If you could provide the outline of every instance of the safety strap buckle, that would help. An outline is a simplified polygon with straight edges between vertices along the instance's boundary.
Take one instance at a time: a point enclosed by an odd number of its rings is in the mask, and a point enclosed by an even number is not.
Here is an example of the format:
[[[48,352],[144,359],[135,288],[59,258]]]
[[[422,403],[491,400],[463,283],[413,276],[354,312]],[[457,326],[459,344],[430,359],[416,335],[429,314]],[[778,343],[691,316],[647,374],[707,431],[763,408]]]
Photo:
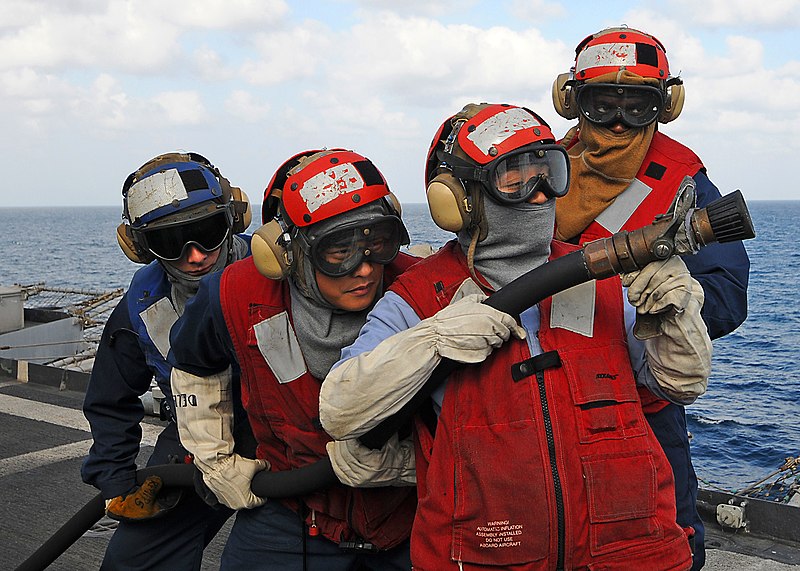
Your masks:
[[[561,360],[557,351],[553,350],[540,354],[518,363],[512,365],[511,371],[514,382],[517,382],[527,377],[547,369],[561,367]]]
[[[339,543],[339,549],[346,552],[361,553],[374,553],[379,551],[378,547],[368,541],[360,539],[349,541],[343,541]]]

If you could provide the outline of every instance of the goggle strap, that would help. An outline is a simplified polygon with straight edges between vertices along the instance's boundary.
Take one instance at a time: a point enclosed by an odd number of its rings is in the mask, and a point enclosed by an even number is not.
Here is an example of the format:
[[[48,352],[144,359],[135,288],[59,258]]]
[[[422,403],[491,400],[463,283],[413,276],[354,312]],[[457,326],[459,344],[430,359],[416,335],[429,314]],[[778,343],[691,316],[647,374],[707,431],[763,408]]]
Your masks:
[[[487,183],[489,176],[488,171],[484,168],[474,165],[469,162],[449,153],[439,150],[436,157],[452,171],[453,175],[460,179]]]

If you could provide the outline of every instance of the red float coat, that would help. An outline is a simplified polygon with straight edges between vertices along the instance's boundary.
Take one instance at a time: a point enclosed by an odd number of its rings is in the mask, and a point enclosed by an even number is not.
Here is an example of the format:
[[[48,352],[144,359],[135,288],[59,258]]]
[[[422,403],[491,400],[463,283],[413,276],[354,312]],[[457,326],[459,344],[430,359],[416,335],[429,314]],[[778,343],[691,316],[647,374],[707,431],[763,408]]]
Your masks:
[[[270,462],[272,471],[283,471],[306,466],[326,456],[326,445],[331,439],[321,427],[319,420],[319,396],[321,381],[307,371],[291,382],[280,383],[259,349],[254,329],[255,324],[285,312],[291,321],[291,304],[289,287],[286,282],[266,279],[258,273],[251,257],[224,269],[220,283],[220,303],[241,370],[242,401],[258,444],[256,456]],[[415,490],[409,487],[357,489],[337,485],[298,499],[282,500],[289,507],[299,513],[303,504],[308,507],[306,521],[310,526],[313,515],[317,528],[322,535],[335,542],[360,538],[371,542],[382,550],[390,548],[409,538],[416,504]],[[400,253],[395,261],[385,267],[383,284],[388,284],[417,259]]]
[[[618,277],[597,282],[594,334],[591,338],[549,326],[551,299],[542,301],[539,339],[544,353],[532,359],[526,342],[512,338],[480,365],[464,367],[449,376],[434,438],[423,421],[417,420],[417,470],[419,503],[411,541],[412,562],[416,571],[438,571],[459,565],[459,569],[556,570],[560,558],[563,569],[673,570],[690,568],[692,561],[686,534],[675,522],[675,505],[672,470],[643,415],[627,349],[621,291]],[[463,253],[453,241],[434,256],[425,259],[394,282],[392,288],[424,319],[446,306],[469,274]],[[561,255],[574,247],[554,241],[554,255]]]
[[[578,244],[583,245],[594,240],[608,237],[620,230],[631,231],[652,224],[656,216],[667,212],[684,177],[688,176],[692,177],[704,168],[700,159],[692,150],[658,131],[656,131],[634,182],[641,194],[647,193],[639,204],[627,202],[629,208],[623,206],[614,212],[616,205],[623,205],[627,201],[619,200],[597,218],[607,216],[611,219],[605,223],[612,228],[606,228],[596,219],[580,234]],[[644,387],[640,387],[639,391],[645,413],[651,414],[659,411],[670,403],[656,397]],[[579,140],[576,136],[569,144],[568,149]]]

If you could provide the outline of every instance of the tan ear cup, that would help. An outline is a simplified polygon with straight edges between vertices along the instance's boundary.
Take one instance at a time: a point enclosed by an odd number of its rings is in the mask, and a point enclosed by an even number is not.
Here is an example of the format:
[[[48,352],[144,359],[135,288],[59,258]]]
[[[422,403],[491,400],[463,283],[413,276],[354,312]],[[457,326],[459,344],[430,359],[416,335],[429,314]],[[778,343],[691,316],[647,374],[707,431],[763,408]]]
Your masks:
[[[578,113],[577,104],[575,100],[573,87],[566,83],[573,78],[571,73],[562,73],[557,76],[553,83],[552,90],[552,96],[554,107],[558,114],[567,119],[574,119],[578,117]]]
[[[667,123],[676,119],[680,114],[684,104],[685,96],[685,92],[683,84],[675,84],[667,88],[666,105],[659,115],[658,121],[662,123]]]
[[[469,227],[471,220],[471,207],[463,185],[449,172],[442,172],[435,176],[429,183],[426,190],[427,201],[431,215],[437,226],[447,231],[456,232]]]
[[[238,187],[231,186],[230,189],[233,201],[234,215],[234,220],[232,228],[233,233],[243,233],[250,225],[252,221],[252,211],[249,199],[245,192]]]
[[[153,260],[154,257],[141,252],[141,250],[137,247],[129,226],[122,222],[117,228],[116,233],[118,243],[124,254],[133,262],[141,264],[146,264]]]
[[[251,250],[254,263],[259,273],[270,279],[279,280],[283,279],[289,275],[291,268],[288,252],[278,242],[284,231],[281,226],[275,219],[262,226],[253,234],[251,242]]]
[[[398,217],[402,218],[402,208],[400,203],[396,196],[392,193],[390,191],[386,197],[385,197],[388,202],[395,212]]]

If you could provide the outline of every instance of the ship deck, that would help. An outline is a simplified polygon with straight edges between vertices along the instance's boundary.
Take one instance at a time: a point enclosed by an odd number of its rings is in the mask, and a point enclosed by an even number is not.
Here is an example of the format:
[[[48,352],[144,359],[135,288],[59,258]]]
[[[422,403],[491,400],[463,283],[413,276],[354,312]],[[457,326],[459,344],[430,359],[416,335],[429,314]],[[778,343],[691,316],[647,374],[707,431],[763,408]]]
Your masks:
[[[0,441],[0,485],[5,494],[0,506],[0,537],[5,538],[0,547],[0,560],[4,569],[14,569],[24,561],[96,494],[96,490],[80,481],[80,465],[92,442],[88,424],[81,412],[83,393],[78,390],[36,382],[23,382],[0,370],[0,431],[7,436]],[[800,546],[770,539],[759,538],[750,534],[725,532],[715,523],[708,523],[706,544],[708,551],[706,569],[712,571],[735,570],[775,571],[800,568]],[[111,520],[102,520],[51,564],[47,569],[68,571],[98,569],[113,529]],[[206,550],[202,570],[218,569],[220,555],[230,526],[230,521]],[[152,445],[163,424],[147,416],[144,428],[144,439],[139,461],[143,466],[152,449]]]

